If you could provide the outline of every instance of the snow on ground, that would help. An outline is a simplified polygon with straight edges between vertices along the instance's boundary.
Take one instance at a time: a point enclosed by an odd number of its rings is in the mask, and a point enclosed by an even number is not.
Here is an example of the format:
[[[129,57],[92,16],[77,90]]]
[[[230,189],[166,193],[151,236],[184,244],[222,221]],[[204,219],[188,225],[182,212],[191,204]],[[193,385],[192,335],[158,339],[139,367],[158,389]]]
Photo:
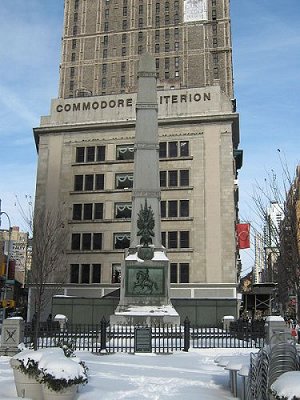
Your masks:
[[[75,352],[88,366],[89,383],[85,386],[81,387],[77,397],[77,400],[160,400],[200,400],[233,400],[234,398],[230,392],[228,371],[216,365],[214,359],[219,356],[247,354],[258,350],[250,349],[192,349],[187,353],[178,351],[168,355],[118,353],[109,355],[96,355],[86,352]],[[10,357],[2,356],[0,360],[0,400],[18,399],[13,379],[13,373],[9,365]]]

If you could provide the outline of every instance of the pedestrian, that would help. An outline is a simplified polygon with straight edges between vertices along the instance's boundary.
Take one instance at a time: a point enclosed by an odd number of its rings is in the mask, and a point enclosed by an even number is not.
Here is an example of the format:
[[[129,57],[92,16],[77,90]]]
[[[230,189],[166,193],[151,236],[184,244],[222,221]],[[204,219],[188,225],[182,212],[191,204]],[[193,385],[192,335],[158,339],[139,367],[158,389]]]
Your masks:
[[[300,321],[297,322],[299,323],[297,323],[295,328],[297,333],[297,337],[298,341],[297,339],[298,344],[300,344]]]

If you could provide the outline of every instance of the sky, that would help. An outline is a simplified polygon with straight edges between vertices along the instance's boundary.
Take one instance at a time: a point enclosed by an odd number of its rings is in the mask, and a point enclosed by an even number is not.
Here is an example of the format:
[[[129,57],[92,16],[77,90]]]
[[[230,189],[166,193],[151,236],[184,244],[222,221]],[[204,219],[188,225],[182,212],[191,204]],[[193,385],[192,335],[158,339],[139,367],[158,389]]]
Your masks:
[[[240,147],[244,152],[243,166],[239,173],[240,201],[240,217],[242,221],[253,222],[252,234],[258,225],[254,221],[253,204],[251,198],[254,189],[272,169],[280,176],[282,172],[281,164],[287,165],[292,174],[300,160],[298,127],[300,87],[300,0],[250,0],[231,0],[231,8],[235,97],[237,101],[237,110],[240,115]],[[48,115],[50,110],[50,99],[58,97],[59,69],[63,20],[63,0],[11,0],[2,2],[0,9],[0,113],[0,196],[2,208],[9,216],[12,224],[27,230],[20,213],[19,201],[26,212],[30,199],[34,197],[37,156],[32,129],[39,126],[40,116]],[[243,274],[250,271],[254,260],[254,249],[253,244],[250,250],[241,250],[243,266]],[[8,228],[8,219],[3,214],[1,228]]]

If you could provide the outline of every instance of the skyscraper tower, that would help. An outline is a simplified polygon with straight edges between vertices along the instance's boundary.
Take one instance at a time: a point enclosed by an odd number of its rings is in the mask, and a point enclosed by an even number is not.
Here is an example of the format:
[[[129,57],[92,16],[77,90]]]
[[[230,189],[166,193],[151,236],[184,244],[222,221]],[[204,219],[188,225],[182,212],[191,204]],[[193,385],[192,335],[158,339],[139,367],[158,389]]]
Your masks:
[[[130,246],[136,117],[138,63],[141,53],[148,52],[154,56],[157,75],[157,111],[160,185],[161,243],[166,248],[170,262],[170,297],[182,320],[188,315],[194,323],[216,323],[226,314],[235,315],[237,308],[237,250],[235,234],[237,215],[238,189],[237,172],[242,164],[242,152],[239,148],[239,117],[236,112],[233,94],[229,0],[174,0],[170,1],[134,0],[65,0],[64,25],[59,91],[59,97],[52,100],[50,114],[41,118],[40,126],[34,130],[38,156],[37,184],[35,205],[40,209],[59,208],[65,218],[64,225],[69,236],[66,251],[68,262],[68,278],[63,293],[77,298],[86,297],[99,300],[119,288],[124,249]],[[53,312],[68,313],[63,308],[54,308]],[[74,318],[82,316],[81,312],[73,312]],[[116,303],[108,313],[113,313]]]
[[[146,51],[153,54],[156,60],[156,67],[160,88],[187,88],[217,85],[231,98],[233,97],[232,57],[229,9],[229,0],[173,0],[169,1],[149,0],[66,0],[63,39],[63,47],[59,95],[63,98],[135,92],[137,88],[137,73],[139,55]]]

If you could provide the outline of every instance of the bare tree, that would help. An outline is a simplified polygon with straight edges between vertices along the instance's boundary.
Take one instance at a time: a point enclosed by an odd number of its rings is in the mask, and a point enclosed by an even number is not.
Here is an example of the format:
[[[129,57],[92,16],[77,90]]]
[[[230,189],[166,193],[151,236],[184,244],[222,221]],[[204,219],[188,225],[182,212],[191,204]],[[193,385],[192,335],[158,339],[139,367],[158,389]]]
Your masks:
[[[299,165],[296,176],[292,177],[287,167],[286,163],[281,162],[281,170],[282,173],[279,179],[273,170],[268,174],[262,185],[257,182],[252,198],[256,215],[263,225],[265,241],[265,268],[266,272],[265,281],[273,281],[278,283],[278,293],[280,302],[284,309],[288,301],[288,294],[292,293],[297,296],[299,305],[300,295],[300,246],[299,237],[300,226],[299,193],[300,189],[299,182]],[[271,204],[275,204],[280,214],[282,215],[280,223],[269,216],[269,209]]]
[[[38,335],[40,322],[42,313],[45,309],[46,303],[52,295],[59,289],[66,280],[67,268],[67,263],[65,254],[66,244],[66,234],[64,222],[60,216],[56,211],[36,211],[34,215],[33,226],[32,266],[28,278],[28,283],[34,290],[35,314],[35,336],[34,347],[36,348],[36,342]]]

